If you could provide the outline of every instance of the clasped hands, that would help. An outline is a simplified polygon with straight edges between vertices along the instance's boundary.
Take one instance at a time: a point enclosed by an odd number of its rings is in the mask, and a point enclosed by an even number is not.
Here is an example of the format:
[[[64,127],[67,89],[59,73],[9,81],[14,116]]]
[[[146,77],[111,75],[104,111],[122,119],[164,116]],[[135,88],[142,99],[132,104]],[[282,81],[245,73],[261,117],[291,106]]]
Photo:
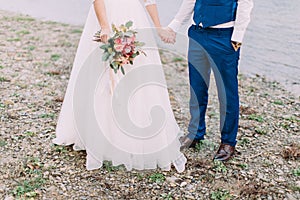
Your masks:
[[[176,41],[176,32],[174,32],[171,28],[167,27],[162,28],[162,27],[158,28],[157,29],[158,34],[162,41],[166,43],[170,43],[174,44]]]

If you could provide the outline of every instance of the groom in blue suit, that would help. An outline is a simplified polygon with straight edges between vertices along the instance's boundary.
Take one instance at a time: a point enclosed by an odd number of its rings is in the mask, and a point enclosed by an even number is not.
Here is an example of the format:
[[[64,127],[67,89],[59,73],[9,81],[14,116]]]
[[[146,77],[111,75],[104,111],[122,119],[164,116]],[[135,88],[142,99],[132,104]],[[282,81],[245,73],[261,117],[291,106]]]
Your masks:
[[[189,48],[188,53],[189,69],[190,91],[190,110],[191,118],[188,129],[188,134],[181,138],[182,149],[185,148],[194,147],[199,141],[203,140],[206,132],[205,116],[208,100],[208,92],[211,69],[215,77],[217,87],[220,106],[220,121],[221,143],[219,148],[214,157],[215,160],[226,161],[230,159],[234,154],[238,129],[239,111],[238,78],[237,80],[238,70],[238,65],[240,54],[240,49],[245,31],[250,21],[250,15],[253,5],[252,0],[183,0],[182,6],[175,18],[169,25],[167,29],[172,37],[182,25],[188,22],[193,14],[193,23],[188,30],[189,40]],[[175,37],[164,38],[166,42],[175,42]]]

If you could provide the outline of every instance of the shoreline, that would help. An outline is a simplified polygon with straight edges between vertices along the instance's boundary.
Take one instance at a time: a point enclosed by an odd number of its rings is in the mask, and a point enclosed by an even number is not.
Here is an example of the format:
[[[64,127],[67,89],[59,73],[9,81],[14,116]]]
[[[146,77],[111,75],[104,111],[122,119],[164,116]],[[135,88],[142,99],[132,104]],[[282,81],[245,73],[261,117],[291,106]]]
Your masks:
[[[41,21],[22,15],[0,10],[0,89],[1,93],[0,106],[0,181],[0,198],[8,200],[18,198],[49,199],[96,199],[100,197],[116,199],[149,199],[154,198],[171,199],[211,199],[215,198],[234,199],[300,199],[299,165],[300,153],[300,101],[276,82],[269,81],[262,77],[249,77],[245,75],[239,75],[241,110],[236,158],[226,163],[211,162],[211,159],[218,146],[220,138],[218,127],[219,118],[218,100],[214,83],[211,84],[209,104],[207,112],[207,129],[206,140],[194,150],[184,150],[188,160],[185,172],[178,174],[174,168],[169,172],[158,170],[133,171],[128,172],[121,166],[116,167],[107,162],[98,170],[87,171],[85,167],[86,155],[84,151],[74,151],[71,146],[66,147],[53,145],[51,141],[55,136],[56,123],[66,88],[82,27],[48,21]],[[172,53],[160,52],[170,95],[171,104],[177,121],[181,129],[186,133],[189,116],[188,111],[188,84],[185,61]]]
[[[260,55],[265,53],[263,51],[258,54],[254,52],[257,50],[254,46],[260,46],[257,43],[259,36],[256,31],[258,29],[263,29],[263,27],[258,26],[257,22],[259,19],[260,14],[255,7],[253,15],[253,21],[250,25],[246,33],[245,42],[245,46],[243,46],[240,65],[240,72],[245,75],[254,76],[258,75],[266,78],[271,81],[276,81],[280,83],[297,98],[300,99],[300,86],[299,79],[292,74],[299,72],[298,68],[292,69],[296,66],[289,66],[291,58],[285,57],[282,58],[285,62],[275,59],[279,63],[274,64],[273,58],[268,58]],[[11,10],[9,11],[14,13],[21,12],[30,15],[40,20],[47,21],[47,20],[56,21],[60,23],[65,23],[77,26],[83,26],[89,9],[89,3],[80,3],[74,0],[69,0],[73,5],[66,13],[62,11],[67,6],[67,2],[61,3],[59,7],[57,7],[57,3],[53,1],[46,2],[47,8],[46,10],[44,4],[35,4],[29,0],[25,1],[7,3],[2,5],[2,10]],[[166,25],[171,20],[171,16],[176,14],[176,9],[180,6],[180,2],[176,3],[170,10],[170,16],[164,14],[162,24]],[[159,9],[160,13],[163,13],[162,8],[166,6],[169,2],[158,2]],[[186,41],[185,40],[178,44],[177,47],[185,52],[185,51],[182,47]],[[272,52],[268,49],[265,49],[267,53],[274,56]],[[76,12],[77,17],[75,20],[71,15]],[[185,27],[180,31],[184,34]],[[249,67],[255,63],[256,67]],[[163,48],[165,47],[158,42],[159,45]],[[287,49],[282,53],[287,54]],[[275,67],[275,74],[273,71],[273,67]],[[280,63],[283,67],[279,68]],[[273,46],[272,44],[268,44],[268,46]],[[289,53],[295,54],[295,52],[291,52]],[[34,4],[34,10],[32,4]],[[57,14],[53,14],[54,11]]]

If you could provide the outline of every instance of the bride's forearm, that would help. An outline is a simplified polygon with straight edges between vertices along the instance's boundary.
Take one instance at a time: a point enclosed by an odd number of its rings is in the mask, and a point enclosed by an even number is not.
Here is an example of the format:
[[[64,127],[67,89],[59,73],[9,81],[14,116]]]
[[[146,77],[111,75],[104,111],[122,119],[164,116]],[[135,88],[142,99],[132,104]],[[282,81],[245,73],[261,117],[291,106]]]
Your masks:
[[[110,28],[107,18],[105,5],[104,0],[95,0],[94,3],[94,7],[97,18],[101,27],[101,29],[110,29]]]
[[[158,12],[156,4],[152,4],[147,6],[146,7],[146,8],[153,22],[155,27],[157,28],[161,28],[161,24],[159,18]]]

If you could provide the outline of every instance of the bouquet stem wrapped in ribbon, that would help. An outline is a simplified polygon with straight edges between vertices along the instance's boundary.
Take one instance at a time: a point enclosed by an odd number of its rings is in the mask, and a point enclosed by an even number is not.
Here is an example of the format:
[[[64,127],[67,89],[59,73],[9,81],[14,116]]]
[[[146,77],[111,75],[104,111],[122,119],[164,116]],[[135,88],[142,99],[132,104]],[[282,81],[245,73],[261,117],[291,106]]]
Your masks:
[[[120,69],[123,74],[125,74],[124,65],[129,65],[127,64],[133,65],[134,59],[138,56],[142,54],[146,55],[144,51],[140,48],[145,45],[143,42],[136,41],[137,32],[132,29],[133,23],[132,21],[128,21],[125,25],[123,23],[118,27],[112,24],[112,29],[113,33],[112,37],[109,38],[107,43],[100,46],[100,48],[104,50],[102,60],[104,61],[108,61],[110,66],[116,74]],[[94,41],[99,41],[100,36],[101,32],[96,32]]]

